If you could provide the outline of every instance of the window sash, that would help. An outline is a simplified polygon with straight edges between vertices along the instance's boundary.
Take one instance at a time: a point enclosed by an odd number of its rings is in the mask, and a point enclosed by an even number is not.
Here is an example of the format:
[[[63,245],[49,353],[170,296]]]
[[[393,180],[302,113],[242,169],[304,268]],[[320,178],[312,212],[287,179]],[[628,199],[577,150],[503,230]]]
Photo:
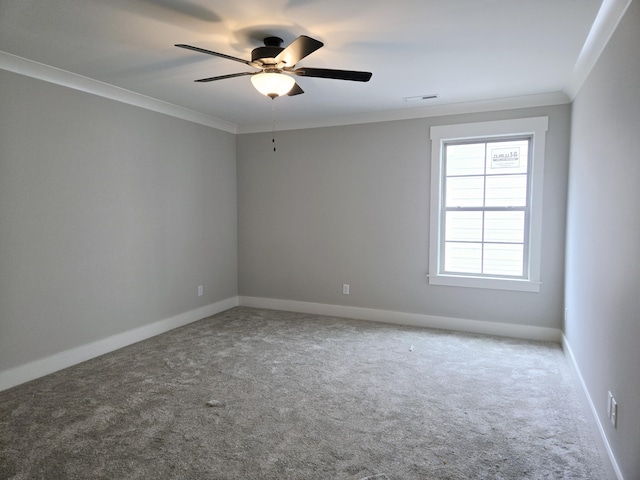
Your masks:
[[[441,238],[440,271],[445,274],[460,275],[471,275],[480,277],[526,279],[529,277],[529,220],[529,209],[524,207],[512,208],[458,208],[443,208]],[[485,246],[497,246],[495,245],[518,246],[522,247],[522,256],[519,266],[520,274],[499,273],[494,270],[488,272],[485,266]],[[523,214],[521,235],[521,240],[493,239],[487,239],[486,214],[495,212],[504,213],[519,212]],[[481,250],[481,268],[477,271],[447,268],[447,246],[453,243],[473,245],[478,245]],[[447,235],[449,224],[447,220],[447,213],[466,213],[470,212],[482,214],[481,218],[480,239],[451,238]]]
[[[518,137],[507,137],[497,136],[493,138],[473,139],[442,143],[443,161],[441,196],[442,205],[440,223],[440,260],[439,271],[445,274],[458,275],[468,275],[481,277],[523,279],[529,278],[529,238],[531,179],[532,135]],[[526,142],[528,164],[525,172],[488,174],[487,165],[490,160],[488,150],[489,144],[512,143],[515,142]],[[485,221],[487,212],[523,212],[522,242],[499,242],[486,240],[486,225]],[[522,177],[526,178],[524,197],[524,205],[487,206],[487,179]],[[483,145],[483,173],[457,174],[447,176],[449,159],[447,154],[449,146],[472,146]],[[486,250],[486,245],[522,245],[521,263],[518,269],[521,273],[517,275],[504,273],[496,273],[497,268],[490,272],[485,268]],[[453,240],[447,237],[448,228],[447,219],[449,212],[481,212],[481,224],[480,231],[482,237],[478,240]],[[482,198],[482,206],[447,206],[448,192],[447,187],[451,178],[458,179],[472,179],[481,180]],[[454,243],[480,247],[478,268],[468,270],[447,268],[447,247]]]

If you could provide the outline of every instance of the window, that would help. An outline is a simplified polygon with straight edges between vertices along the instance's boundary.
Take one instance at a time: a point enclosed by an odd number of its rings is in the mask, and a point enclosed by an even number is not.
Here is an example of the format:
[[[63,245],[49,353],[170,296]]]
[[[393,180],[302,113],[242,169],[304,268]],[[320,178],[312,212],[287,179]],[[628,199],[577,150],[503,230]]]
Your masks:
[[[540,258],[543,168],[544,163],[545,135],[548,125],[548,117],[432,127],[431,212],[429,284],[531,291],[540,291]]]

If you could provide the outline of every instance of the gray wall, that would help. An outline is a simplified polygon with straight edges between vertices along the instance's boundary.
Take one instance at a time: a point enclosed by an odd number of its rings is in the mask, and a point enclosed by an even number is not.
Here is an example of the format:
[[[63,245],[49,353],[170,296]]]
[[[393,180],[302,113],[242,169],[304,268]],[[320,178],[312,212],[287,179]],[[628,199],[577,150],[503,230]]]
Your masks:
[[[477,320],[556,328],[561,328],[563,307],[564,243],[566,192],[569,149],[570,107],[566,105],[531,109],[281,132],[276,133],[277,152],[273,152],[270,133],[239,135],[237,148],[238,190],[239,295],[369,308]],[[545,166],[542,291],[538,293],[432,286],[427,285],[430,164],[430,126],[543,115],[550,117]],[[351,295],[342,295],[342,283],[350,283]]]
[[[0,371],[65,350],[173,316],[237,295],[237,231],[235,149],[235,135],[5,71],[0,71]],[[197,297],[197,285],[204,285],[204,296]]]
[[[622,472],[627,479],[640,478],[640,305],[640,196],[640,2],[632,2],[625,16],[573,104],[573,115],[568,210],[566,284],[566,305],[568,312],[565,333]],[[607,417],[607,390],[612,391],[619,404],[618,428],[614,430]]]

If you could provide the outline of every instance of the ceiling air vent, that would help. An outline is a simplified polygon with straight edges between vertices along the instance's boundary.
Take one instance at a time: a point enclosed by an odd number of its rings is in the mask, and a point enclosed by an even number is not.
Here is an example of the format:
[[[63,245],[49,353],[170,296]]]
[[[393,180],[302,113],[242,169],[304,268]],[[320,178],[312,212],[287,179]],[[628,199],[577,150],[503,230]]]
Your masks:
[[[437,94],[427,94],[423,95],[408,97],[404,97],[403,100],[408,103],[411,102],[417,102],[435,99],[439,97],[439,95]]]

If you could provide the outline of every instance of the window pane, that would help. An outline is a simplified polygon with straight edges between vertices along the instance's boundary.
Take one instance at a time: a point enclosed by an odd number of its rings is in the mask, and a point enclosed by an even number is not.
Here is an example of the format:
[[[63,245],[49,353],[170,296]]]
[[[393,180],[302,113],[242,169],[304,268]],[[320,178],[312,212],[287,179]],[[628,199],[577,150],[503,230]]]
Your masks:
[[[519,141],[495,142],[487,143],[487,175],[504,174],[516,174],[520,173],[527,174],[528,160],[529,140],[517,140]]]
[[[477,144],[455,145],[446,145],[446,176],[473,175],[484,175],[485,153],[485,143],[479,143]]]
[[[516,276],[523,276],[523,244],[485,244],[484,251],[484,274]]]
[[[525,215],[523,211],[509,211],[507,212],[486,212],[484,224],[484,241],[489,242],[497,242],[520,243],[524,243],[524,229]]]
[[[446,212],[445,221],[445,241],[469,241],[482,242],[482,212],[456,212]]]
[[[482,245],[479,243],[467,243],[445,242],[445,263],[444,268],[446,272],[475,273],[481,273],[481,269],[482,263],[481,259],[482,255]]]
[[[445,206],[450,207],[474,207],[483,206],[484,186],[484,177],[455,177],[446,179],[446,191]]]
[[[507,175],[503,176],[486,176],[486,195],[485,206],[491,207],[498,206],[526,206],[527,180],[526,175]]]

